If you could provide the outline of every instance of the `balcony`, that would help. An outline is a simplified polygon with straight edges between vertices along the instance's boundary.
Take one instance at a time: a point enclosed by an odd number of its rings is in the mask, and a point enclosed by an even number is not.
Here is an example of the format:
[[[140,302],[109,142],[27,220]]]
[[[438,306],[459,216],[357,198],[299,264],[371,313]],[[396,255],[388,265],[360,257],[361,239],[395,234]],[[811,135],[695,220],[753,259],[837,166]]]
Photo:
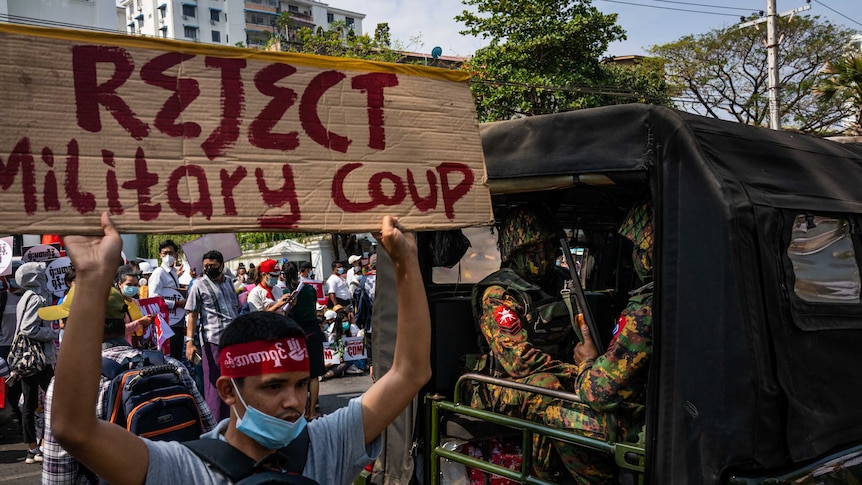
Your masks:
[[[312,15],[303,13],[295,12],[290,11],[290,15],[291,19],[296,21],[300,23],[308,24],[314,27],[314,20]]]

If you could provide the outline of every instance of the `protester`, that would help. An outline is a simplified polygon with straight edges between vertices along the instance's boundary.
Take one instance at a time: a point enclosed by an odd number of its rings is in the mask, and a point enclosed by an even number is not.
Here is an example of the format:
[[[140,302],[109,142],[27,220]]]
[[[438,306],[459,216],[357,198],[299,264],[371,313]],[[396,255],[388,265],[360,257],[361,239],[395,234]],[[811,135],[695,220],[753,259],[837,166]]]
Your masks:
[[[219,397],[216,381],[220,375],[219,362],[221,333],[238,314],[238,300],[231,280],[223,274],[224,260],[221,252],[213,250],[203,254],[202,266],[205,274],[191,290],[186,307],[188,314],[188,323],[184,340],[186,348],[185,353],[187,359],[192,362],[202,362],[204,381],[204,395],[211,410],[218,420],[228,417],[228,409]],[[195,344],[195,333],[198,329],[198,322],[201,322],[199,332],[198,348]]]
[[[363,271],[361,261],[361,256],[357,255],[351,255],[348,259],[348,263],[350,267],[347,271],[345,280],[348,285],[348,291],[352,296],[357,288],[358,288],[360,279],[363,275]]]
[[[53,435],[51,407],[55,388],[53,382],[48,388],[45,398],[46,415],[45,420],[44,459],[42,466],[42,483],[52,485],[86,483],[95,483],[95,478],[90,471],[83,467],[58,444]],[[128,297],[113,288],[103,304],[105,309],[101,357],[120,364],[141,358],[142,352],[131,347],[124,336],[124,320],[127,316]],[[167,356],[164,361],[176,368],[181,382],[192,394],[205,431],[211,430],[216,423],[205,402],[181,363]],[[64,319],[68,317],[71,304],[75,297],[75,292],[71,291],[63,304],[41,308],[38,315],[47,319]],[[96,411],[99,420],[108,420],[108,407],[109,391],[111,380],[104,376],[100,376],[98,404]],[[131,270],[131,266],[122,266],[117,273]]]
[[[154,320],[154,315],[144,315],[136,301],[139,293],[138,278],[137,273],[131,265],[124,265],[118,268],[115,279],[115,286],[124,298],[128,309],[124,316],[125,326],[125,338],[134,349],[153,349],[157,348],[157,343],[152,337],[148,339],[145,337]]]
[[[323,349],[324,336],[316,315],[316,292],[314,288],[306,283],[305,277],[301,276],[296,264],[288,261],[283,271],[289,292],[295,295],[289,310],[289,316],[300,325],[305,334],[310,363],[309,402],[306,414],[307,419],[315,419],[318,415],[319,382],[318,377],[322,376],[325,372]],[[303,274],[307,276],[311,265],[303,262]]]
[[[65,346],[61,349],[52,405],[52,431],[58,442],[82,463],[107,482],[115,484],[166,483],[228,483],[224,476],[202,462],[194,452],[178,442],[151,442],[96,418],[97,391],[101,366],[99,355],[106,309],[100,303],[110,285],[123,243],[106,212],[101,219],[104,237],[68,236],[65,243],[78,272],[79,283],[93,290],[72,301]],[[349,484],[381,452],[381,433],[413,400],[419,390],[430,378],[430,316],[418,263],[415,239],[402,233],[395,218],[385,217],[379,241],[393,259],[397,288],[398,317],[395,348],[391,368],[361,396],[352,400],[346,408],[307,423],[309,442],[303,475],[322,484]],[[206,437],[225,441],[254,462],[279,459],[273,451],[288,445],[307,425],[304,418],[309,366],[302,330],[284,316],[266,312],[254,312],[237,318],[223,333],[221,367],[225,374],[217,381],[220,398],[231,407],[231,415]],[[284,358],[256,360],[251,355],[284,355]]]
[[[179,281],[179,275],[175,266],[178,255],[178,245],[173,241],[169,239],[162,242],[159,246],[159,253],[161,260],[161,265],[154,270],[148,281],[148,297],[160,296],[164,300],[169,310],[169,325],[174,333],[169,342],[171,356],[180,361],[183,354],[183,335],[185,335],[185,310],[186,298],[182,287]]]
[[[261,262],[258,266],[255,281],[256,286],[250,291],[247,300],[250,311],[259,311],[282,312],[290,297],[290,293],[284,293],[282,288],[277,285],[281,271],[275,260],[268,259]]]
[[[351,298],[347,283],[344,279],[345,269],[340,261],[335,261],[331,264],[332,268],[332,273],[326,282],[328,298],[327,307],[331,308],[336,305],[346,306],[351,304],[350,300]]]
[[[46,390],[54,373],[54,365],[56,361],[56,348],[54,342],[59,336],[59,330],[55,330],[50,321],[46,321],[39,317],[38,310],[52,301],[52,295],[47,286],[46,265],[41,262],[30,262],[22,264],[15,274],[16,283],[25,291],[17,305],[17,335],[27,337],[42,349],[45,355],[45,367],[33,375],[21,378],[21,389],[24,399],[22,414],[23,439],[28,449],[25,460],[28,465],[42,461],[42,452],[38,445],[35,420],[39,396],[39,389]]]

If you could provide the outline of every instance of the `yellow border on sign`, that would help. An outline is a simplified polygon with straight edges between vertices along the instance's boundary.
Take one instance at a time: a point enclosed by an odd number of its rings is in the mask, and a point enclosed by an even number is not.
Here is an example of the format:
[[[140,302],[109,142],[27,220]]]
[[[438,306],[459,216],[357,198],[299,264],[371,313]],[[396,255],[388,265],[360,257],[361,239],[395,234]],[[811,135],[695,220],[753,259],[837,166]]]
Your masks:
[[[470,76],[469,71],[453,70],[406,64],[398,64],[349,58],[342,58],[309,54],[286,52],[276,52],[229,46],[225,46],[151,37],[135,36],[111,33],[0,23],[0,32],[18,35],[32,36],[92,44],[104,44],[127,47],[213,56],[224,58],[238,58],[259,61],[293,64],[319,68],[371,72],[385,72],[453,82],[469,82]]]

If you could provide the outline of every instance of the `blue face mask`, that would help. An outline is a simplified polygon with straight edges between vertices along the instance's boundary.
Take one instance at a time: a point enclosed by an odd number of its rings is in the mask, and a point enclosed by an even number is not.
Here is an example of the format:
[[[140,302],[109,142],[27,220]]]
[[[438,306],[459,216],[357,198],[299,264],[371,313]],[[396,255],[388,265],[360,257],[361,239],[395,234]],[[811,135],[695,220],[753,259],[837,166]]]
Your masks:
[[[123,289],[123,294],[128,297],[133,298],[139,295],[139,289],[138,287],[130,286],[124,286]]]
[[[240,418],[235,407],[232,406],[237,416],[236,429],[268,449],[275,450],[285,447],[297,437],[307,425],[307,421],[304,416],[300,416],[294,423],[265,414],[247,405],[239,392],[235,382],[231,379],[234,388],[240,401],[246,409],[244,416]]]
[[[337,269],[337,273],[340,275],[345,273],[345,269],[342,267]]]

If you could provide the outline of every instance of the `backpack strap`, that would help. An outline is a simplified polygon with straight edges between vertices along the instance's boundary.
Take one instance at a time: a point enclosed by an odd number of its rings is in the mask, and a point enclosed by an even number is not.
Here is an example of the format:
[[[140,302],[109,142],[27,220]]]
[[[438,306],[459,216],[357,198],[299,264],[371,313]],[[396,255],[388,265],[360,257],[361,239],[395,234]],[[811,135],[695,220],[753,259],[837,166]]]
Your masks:
[[[123,367],[120,363],[108,358],[103,356],[102,359],[102,367],[101,374],[109,380],[113,380],[113,379],[124,371]]]
[[[310,443],[307,426],[294,440],[285,447],[264,458],[261,462],[256,462],[246,455],[228,443],[219,439],[201,439],[182,443],[209,466],[235,483],[251,475],[260,465],[269,463],[276,464],[283,469],[286,477],[293,475],[301,475],[305,467]],[[287,483],[304,483],[300,481],[287,481]]]
[[[181,443],[188,448],[197,456],[217,472],[228,478],[231,482],[235,483],[252,474],[255,463],[252,459],[231,445],[219,439],[201,439]]]
[[[142,350],[141,355],[147,365],[155,366],[162,365],[166,364],[165,355],[161,351],[155,350]]]

